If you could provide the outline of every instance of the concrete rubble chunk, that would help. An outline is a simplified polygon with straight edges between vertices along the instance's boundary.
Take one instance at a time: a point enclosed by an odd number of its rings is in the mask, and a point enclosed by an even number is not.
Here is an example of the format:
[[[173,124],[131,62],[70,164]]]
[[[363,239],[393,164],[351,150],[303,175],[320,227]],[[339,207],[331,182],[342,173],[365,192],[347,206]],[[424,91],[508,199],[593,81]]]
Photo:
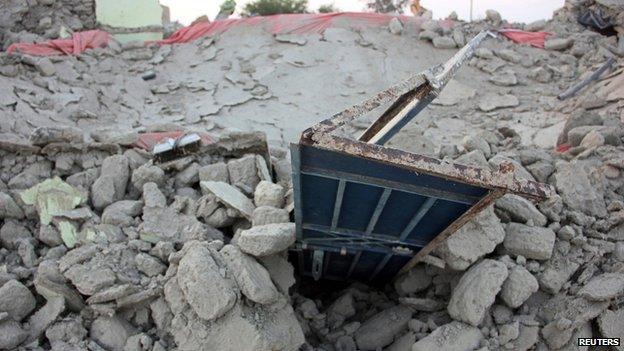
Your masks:
[[[480,330],[476,327],[459,322],[455,321],[437,328],[430,334],[416,342],[412,347],[410,351],[427,351],[434,350],[457,351],[474,350],[478,348],[483,337]]]
[[[246,194],[252,194],[260,181],[258,174],[255,155],[248,155],[241,158],[230,160],[227,164],[228,173],[229,173],[230,184],[239,188]]]
[[[60,315],[65,309],[65,299],[61,297],[57,297],[47,301],[47,303],[31,316],[28,321],[29,327],[29,335],[24,344],[28,344],[40,338],[40,337],[46,330]]]
[[[213,257],[211,251],[199,242],[193,241],[188,243],[188,250],[180,261],[177,276],[177,281],[181,290],[184,294],[184,298],[199,317],[208,321],[213,320],[222,316],[233,307],[237,300],[238,290],[232,280],[223,277],[221,273],[222,268],[217,263]]]
[[[25,204],[34,205],[39,215],[39,219],[41,224],[47,225],[51,223],[54,216],[63,214],[64,212],[69,211],[86,202],[87,195],[63,181],[58,177],[46,180],[21,193],[21,198]],[[75,246],[77,239],[75,230],[69,221],[61,219],[55,222],[55,226],[59,229],[61,237],[66,246],[70,248]]]
[[[488,112],[493,111],[497,109],[513,107],[519,106],[520,102],[516,96],[509,94],[500,95],[498,94],[490,94],[483,97],[479,102],[478,107],[481,111]]]
[[[17,204],[9,194],[0,191],[0,218],[5,219],[9,218],[20,219],[24,218],[24,213],[22,209]]]
[[[523,197],[513,194],[507,194],[496,201],[495,206],[497,210],[502,211],[513,221],[525,224],[530,222],[534,225],[539,226],[545,226],[547,223],[547,218],[537,209],[533,203]]]
[[[446,305],[445,303],[432,299],[427,298],[405,297],[400,297],[399,300],[401,304],[408,306],[418,311],[423,311],[430,312],[437,311],[443,309]]]
[[[237,240],[237,244],[243,252],[257,257],[268,256],[287,250],[295,241],[295,227],[294,223],[275,223],[258,226],[242,231]]]
[[[448,307],[448,313],[454,319],[458,321],[462,321],[475,326],[479,325],[482,321],[487,311],[494,301],[504,282],[508,275],[507,267],[503,263],[485,258],[484,260],[470,268],[460,279],[451,296]]]
[[[89,265],[81,264],[70,267],[64,274],[64,276],[71,281],[81,294],[91,296],[103,289],[111,286],[116,282],[116,275],[110,268],[104,267],[93,267]]]
[[[434,251],[447,263],[450,268],[457,270],[465,270],[473,263],[485,255],[492,252],[498,244],[502,243],[505,238],[505,232],[503,227],[498,218],[494,213],[492,205],[480,213],[473,219],[460,228],[458,231],[442,242]]]
[[[23,329],[19,322],[7,319],[0,322],[0,349],[5,350],[13,350],[17,348],[28,336],[28,332]]]
[[[229,270],[236,281],[243,294],[252,301],[262,304],[269,304],[274,302],[279,298],[279,294],[274,284],[272,283],[271,278],[267,270],[250,256],[246,255],[238,248],[232,245],[226,245],[220,251]]]
[[[338,298],[328,307],[326,312],[327,316],[327,322],[330,326],[333,329],[337,328],[343,324],[346,320],[352,317],[357,313],[354,299],[353,294],[349,293],[345,293]]]
[[[547,39],[544,44],[544,48],[547,50],[553,50],[560,51],[565,50],[572,46],[573,42],[574,43],[573,39],[569,38],[554,38],[552,39]]]
[[[77,128],[68,126],[47,126],[45,127],[38,127],[29,135],[29,140],[33,145],[42,146],[52,143],[83,143],[83,131]]]
[[[199,180],[202,181],[229,182],[229,177],[228,168],[226,164],[222,162],[213,164],[203,166],[199,168]]]
[[[579,291],[579,295],[593,301],[604,301],[612,299],[621,295],[624,291],[624,273],[604,273],[593,278]]]
[[[392,343],[396,335],[407,328],[407,325],[411,318],[412,313],[408,308],[401,306],[396,306],[386,309],[376,314],[364,322],[358,330],[353,334],[357,345],[360,350],[376,350],[384,347]]]
[[[160,185],[164,184],[166,178],[165,173],[163,169],[150,163],[146,163],[133,170],[131,178],[131,182],[136,189],[143,189],[143,186],[147,183],[152,182]]]
[[[262,180],[257,186],[254,195],[254,201],[256,206],[270,206],[278,208],[282,208],[284,203],[284,199],[285,191],[283,187],[278,184],[274,184],[269,181]]]
[[[505,248],[510,254],[522,256],[529,259],[542,260],[547,260],[551,258],[556,238],[556,234],[550,228],[536,227],[530,227],[526,225],[518,223],[509,223],[506,228],[506,235],[503,244]]]
[[[276,223],[287,223],[291,220],[288,212],[286,209],[278,208],[267,206],[261,206],[255,208],[252,215],[252,227]]]
[[[146,274],[147,276],[152,277],[156,276],[164,272],[168,268],[161,262],[156,258],[148,254],[144,253],[139,253],[135,256],[135,260],[138,270]]]
[[[175,243],[183,243],[190,240],[223,239],[222,233],[217,230],[198,221],[196,217],[186,215],[179,213],[172,207],[143,207],[143,222],[140,231],[140,238],[145,241],[155,243],[162,241],[169,241]]]
[[[255,207],[252,201],[237,189],[231,185],[224,182],[203,181],[199,183],[204,194],[209,193],[214,194],[219,200],[219,201],[232,208],[238,211],[241,215],[249,220],[251,220]]]
[[[598,187],[591,182],[589,175],[583,167],[577,163],[557,162],[556,167],[556,171],[553,176],[555,186],[564,203],[569,207],[576,210],[581,211],[589,215],[602,218],[606,217],[607,212],[603,194]]]
[[[36,308],[36,301],[29,289],[17,280],[10,280],[0,287],[0,312],[7,312],[12,319],[19,322],[27,316]]]
[[[32,235],[27,227],[19,222],[12,220],[6,220],[4,224],[0,229],[0,242],[4,248],[14,250],[18,249],[21,242],[23,241],[27,241],[32,239]]]
[[[395,17],[393,17],[390,21],[388,25],[388,28],[391,34],[400,35],[403,31],[403,25],[399,19]]]
[[[106,317],[107,316],[102,316],[95,319],[92,324],[89,332],[89,336],[102,347],[110,350],[123,351],[125,345],[128,338],[135,333],[135,328],[126,321],[118,316]]]
[[[509,270],[509,274],[508,277],[503,284],[500,294],[501,299],[511,308],[518,308],[534,293],[540,288],[537,279],[527,270],[521,266],[515,266]]]
[[[167,204],[167,200],[163,193],[159,189],[157,184],[153,182],[149,182],[144,184],[142,189],[143,193],[143,201],[146,207],[165,207]]]
[[[624,345],[621,344],[621,342],[624,338],[624,310],[622,309],[616,311],[608,310],[602,313],[597,320],[600,332],[603,337],[612,338],[620,338],[620,346],[615,346],[616,350],[620,351],[624,350]]]
[[[266,268],[277,288],[285,295],[289,295],[289,290],[295,283],[294,268],[288,260],[280,255],[272,255],[259,258],[260,263]]]
[[[105,208],[102,214],[101,221],[105,224],[109,224],[124,227],[131,226],[134,222],[134,217],[135,217],[141,214],[143,206],[143,202],[130,200],[122,200],[113,203]]]
[[[428,288],[432,282],[432,278],[427,274],[424,266],[418,266],[411,269],[406,273],[398,277],[394,283],[395,289],[399,295],[403,296],[422,291]]]
[[[452,37],[443,36],[439,36],[434,38],[433,38],[432,42],[434,47],[442,49],[451,49],[456,48],[457,45],[455,41]]]

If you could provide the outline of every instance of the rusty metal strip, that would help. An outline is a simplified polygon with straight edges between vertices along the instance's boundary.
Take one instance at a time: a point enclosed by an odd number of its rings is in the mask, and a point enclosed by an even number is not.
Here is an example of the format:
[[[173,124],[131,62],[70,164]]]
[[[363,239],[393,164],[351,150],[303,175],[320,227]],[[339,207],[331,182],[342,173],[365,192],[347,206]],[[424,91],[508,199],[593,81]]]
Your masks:
[[[513,174],[514,166],[509,163],[504,163],[499,170],[495,171],[448,162],[434,158],[374,144],[360,142],[355,140],[329,134],[315,134],[312,140],[302,140],[302,143],[336,152],[339,152],[374,160],[413,171],[413,172],[430,174],[447,179],[490,189],[495,188],[506,189],[519,195],[535,198],[545,198],[550,196],[555,192],[550,185],[524,179],[516,179]]]
[[[465,224],[486,208],[496,200],[505,194],[504,190],[497,189],[492,191],[478,202],[435,237],[435,238],[424,247],[401,269],[397,275],[405,273],[411,269],[427,255],[440,243],[454,233]]]

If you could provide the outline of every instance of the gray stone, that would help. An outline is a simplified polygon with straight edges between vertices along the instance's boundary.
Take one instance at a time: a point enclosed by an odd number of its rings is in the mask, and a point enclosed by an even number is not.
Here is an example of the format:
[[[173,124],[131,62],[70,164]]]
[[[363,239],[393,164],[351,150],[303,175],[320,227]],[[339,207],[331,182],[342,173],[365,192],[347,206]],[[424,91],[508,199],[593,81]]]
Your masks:
[[[156,276],[164,272],[168,268],[161,261],[154,257],[148,254],[144,253],[138,253],[135,257],[135,262],[138,270],[150,277]]]
[[[254,195],[254,201],[256,206],[270,206],[278,208],[282,208],[284,204],[284,199],[285,191],[283,187],[278,184],[274,184],[269,181],[262,180],[257,186]]]
[[[28,332],[25,331],[18,322],[8,319],[0,322],[0,349],[5,350],[13,350],[25,340],[28,336]]]
[[[606,301],[619,296],[624,292],[624,274],[620,273],[604,273],[593,278],[580,290],[578,294],[592,301]]]
[[[624,345],[622,345],[622,341],[624,338],[624,309],[620,309],[615,311],[607,310],[601,314],[597,321],[598,321],[599,330],[603,337],[612,338],[620,338],[620,345],[613,347],[617,350],[620,351],[624,350]]]
[[[331,329],[335,329],[339,327],[348,319],[352,317],[357,313],[356,308],[355,301],[352,293],[345,293],[338,298],[327,308],[326,312],[327,318],[327,322],[331,328]]]
[[[288,296],[290,287],[295,284],[294,269],[288,260],[280,255],[272,255],[259,258],[261,264],[266,268],[275,284],[283,294]]]
[[[247,194],[251,194],[254,192],[255,188],[260,181],[256,165],[256,159],[254,155],[247,155],[247,156],[237,159],[230,160],[227,164],[228,171],[231,184],[237,187]]]
[[[56,73],[56,69],[54,65],[50,59],[46,57],[41,57],[35,60],[35,67],[40,74],[45,77],[54,75]]]
[[[499,342],[502,346],[518,338],[520,330],[519,329],[520,325],[518,321],[516,321],[511,323],[503,325],[499,327]]]
[[[411,351],[429,351],[433,350],[456,351],[474,350],[478,348],[483,337],[479,329],[460,322],[454,321],[437,328],[430,334],[417,342],[413,345]]]
[[[151,182],[155,183],[159,185],[163,185],[166,179],[164,171],[159,167],[153,165],[149,163],[146,163],[135,169],[132,173],[131,182],[136,189],[143,189],[144,184]]]
[[[40,224],[39,233],[38,231],[37,239],[50,247],[54,247],[64,244],[59,231],[54,226],[50,225]]]
[[[267,206],[261,206],[255,208],[252,215],[252,226],[260,226],[268,224],[279,223],[287,223],[291,220],[288,212],[286,209],[278,208]]]
[[[403,30],[403,26],[401,22],[398,18],[394,17],[390,20],[388,26],[390,33],[397,35],[399,35],[401,34]]]
[[[432,281],[432,277],[427,274],[424,266],[418,266],[413,268],[406,273],[400,276],[395,280],[394,285],[395,289],[399,295],[403,296],[422,291],[429,287]]]
[[[553,78],[553,71],[545,67],[538,67],[532,70],[531,70],[528,76],[532,79],[541,83],[547,83],[551,82]]]
[[[410,351],[412,346],[416,341],[416,335],[412,332],[407,332],[401,336],[396,338],[392,344],[385,349],[388,351]]]
[[[515,266],[509,270],[509,274],[507,279],[503,284],[500,294],[501,299],[510,307],[515,309],[519,307],[534,293],[540,288],[537,279],[527,270],[521,266]]]
[[[525,179],[534,181],[535,180],[531,174],[517,161],[509,157],[507,157],[501,154],[497,154],[490,158],[488,162],[492,168],[496,169],[500,168],[502,164],[507,163],[511,163],[514,168],[514,177],[521,179]]]
[[[555,186],[564,203],[571,208],[585,213],[592,216],[603,218],[607,216],[607,212],[603,194],[590,180],[589,175],[581,165],[576,163],[558,162],[556,165],[556,171],[553,176]]]
[[[448,307],[448,312],[451,317],[456,320],[465,322],[475,326],[479,325],[482,321],[488,309],[494,302],[496,296],[508,275],[507,267],[503,263],[485,258],[484,260],[470,268],[460,279],[451,296]]]
[[[414,309],[418,311],[432,312],[437,311],[442,309],[447,305],[443,302],[427,298],[405,297],[400,297],[399,299],[400,303]]]
[[[26,344],[30,343],[38,339],[46,330],[60,315],[65,309],[65,299],[61,297],[57,297],[47,301],[47,303],[31,316],[28,322],[29,326],[29,335],[25,343]]]
[[[194,241],[184,244],[188,249],[180,261],[177,276],[177,281],[179,288],[183,293],[185,299],[199,317],[208,321],[213,320],[222,316],[234,306],[237,300],[238,292],[233,281],[229,279],[224,278],[221,273],[222,268],[217,263],[213,257],[211,251],[199,242]],[[171,298],[171,294],[167,294],[167,287],[164,287],[168,302]]]
[[[462,139],[462,144],[465,150],[469,152],[475,150],[480,150],[486,158],[489,158],[491,154],[491,150],[490,146],[487,141],[483,138],[477,135],[468,135]]]
[[[20,321],[24,318],[29,315],[32,310],[36,307],[36,301],[30,290],[17,280],[10,280],[0,287],[0,311],[7,312],[12,319],[16,321]]]
[[[18,249],[20,242],[25,241],[32,240],[32,236],[30,230],[24,225],[16,221],[12,220],[6,220],[4,224],[0,229],[0,242],[4,248],[12,250]]]
[[[146,207],[165,207],[167,203],[167,200],[163,193],[159,189],[157,184],[153,182],[149,182],[144,184],[142,189],[143,193],[143,200]]]
[[[215,195],[219,200],[219,201],[236,210],[244,217],[250,221],[255,207],[252,201],[247,198],[244,194],[234,187],[224,182],[202,181],[200,184],[202,191],[202,193],[206,194],[210,193]]]
[[[502,18],[499,12],[495,10],[491,9],[487,9],[485,12],[486,18],[486,20],[490,22],[496,26],[500,25],[502,21]]]
[[[168,262],[169,255],[176,251],[173,243],[165,241],[161,241],[157,243],[156,243],[153,248],[149,251],[150,254],[157,257],[162,261],[164,262]]]
[[[434,47],[442,49],[451,49],[456,48],[456,43],[453,38],[444,36],[440,36],[433,38],[432,42]]]
[[[199,221],[194,216],[190,216],[178,213],[174,208],[168,207],[163,208],[157,207],[144,207],[143,212],[143,221],[140,236],[142,240],[154,243],[161,241],[170,241],[176,243],[183,243],[190,240],[223,239],[222,233],[215,229],[205,225]]]
[[[547,50],[553,50],[560,51],[565,50],[569,48],[573,45],[574,41],[570,38],[555,38],[551,39],[547,39],[544,44],[544,48]]]
[[[4,219],[8,218],[21,219],[25,216],[23,211],[17,204],[10,195],[0,191],[0,219]]]
[[[496,51],[496,55],[506,61],[513,63],[520,63],[522,60],[522,56],[515,51],[511,49],[503,49]]]
[[[241,249],[244,252],[257,257],[267,256],[275,254],[285,250],[293,244],[295,240],[295,227],[294,223],[275,223],[260,226],[256,226],[241,232],[237,240],[237,244]]]
[[[457,163],[470,166],[483,168],[487,169],[489,166],[488,162],[484,155],[483,151],[477,149],[464,154],[455,159],[454,162]]]
[[[518,84],[518,81],[516,75],[513,71],[506,71],[502,72],[495,72],[489,79],[489,81],[498,86],[514,86]]]
[[[199,180],[202,181],[229,182],[229,175],[227,165],[223,162],[202,166],[199,170]]]
[[[508,94],[501,95],[499,94],[488,94],[483,97],[480,101],[478,106],[481,111],[488,112],[498,109],[518,106],[520,104],[518,99],[516,96]]]
[[[407,325],[411,318],[412,313],[409,309],[402,306],[395,306],[384,310],[376,314],[364,322],[358,330],[354,334],[357,345],[360,350],[376,350],[384,347],[392,343],[396,335],[407,328]]]
[[[279,298],[279,294],[276,288],[272,282],[269,274],[266,269],[251,257],[241,252],[240,249],[232,245],[226,245],[220,252],[223,256],[225,262],[233,277],[236,281],[243,294],[252,301],[262,304],[269,304],[274,302]]]
[[[485,255],[492,252],[498,244],[502,243],[505,237],[505,232],[503,227],[498,218],[494,213],[491,205],[463,226],[455,233],[441,243],[434,251],[442,258],[443,258],[450,268],[457,270],[465,270],[473,263]]]
[[[140,333],[129,337],[126,342],[123,351],[145,351],[152,350],[153,346],[153,341],[150,336],[144,333]]]
[[[198,182],[199,182],[199,171],[200,167],[198,163],[193,162],[184,169],[176,174],[175,178],[175,185],[174,183],[175,188],[180,188],[192,186]]]
[[[553,251],[556,235],[551,229],[540,227],[532,227],[517,223],[509,223],[506,228],[506,235],[503,244],[507,252],[511,254],[524,256],[525,258],[539,260],[546,260],[550,259]]]
[[[81,264],[70,267],[67,271],[64,272],[64,276],[71,281],[74,286],[78,289],[78,291],[84,295],[92,295],[103,289],[113,285],[116,280],[116,275],[110,268],[102,267],[93,267]]]
[[[513,194],[507,194],[496,201],[495,206],[496,209],[503,212],[513,221],[525,224],[530,223],[537,226],[545,226],[547,223],[547,218],[537,209],[533,203],[523,197]]]
[[[524,30],[532,32],[535,32],[540,31],[544,29],[547,23],[547,21],[542,19],[543,20],[539,20],[526,24]]]
[[[428,30],[424,30],[420,32],[418,38],[421,40],[427,40],[431,41],[440,36],[439,35],[439,34],[433,31]]]
[[[122,200],[125,194],[128,181],[130,176],[129,163],[128,159],[122,155],[114,155],[105,158],[102,164],[100,177],[94,183],[91,190],[91,199],[93,204],[96,209],[101,209],[116,201]]]
[[[106,349],[114,351],[123,351],[123,350],[128,338],[135,333],[135,329],[128,322],[117,316],[110,317],[102,316],[95,319],[91,325],[89,335],[93,340]]]
[[[109,224],[124,227],[131,226],[134,222],[134,217],[135,217],[141,214],[143,206],[143,202],[130,200],[121,200],[111,204],[104,209],[101,220],[103,224]]]

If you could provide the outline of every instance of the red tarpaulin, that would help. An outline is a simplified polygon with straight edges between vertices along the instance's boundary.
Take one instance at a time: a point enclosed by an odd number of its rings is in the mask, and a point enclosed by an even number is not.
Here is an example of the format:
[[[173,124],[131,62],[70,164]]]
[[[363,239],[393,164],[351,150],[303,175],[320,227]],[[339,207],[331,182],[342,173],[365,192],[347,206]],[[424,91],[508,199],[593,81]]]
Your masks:
[[[98,30],[88,31],[73,33],[71,39],[57,39],[35,44],[27,43],[15,43],[9,46],[6,52],[11,53],[15,51],[20,53],[39,56],[62,55],[78,55],[88,49],[106,46],[110,40],[110,36],[107,32]]]
[[[528,44],[534,47],[540,48],[544,48],[545,38],[550,35],[550,33],[544,32],[529,32],[520,30],[512,29],[500,29],[498,32],[509,39],[517,43],[521,43]]]
[[[167,39],[156,41],[154,42],[158,44],[163,44],[186,43],[207,35],[219,34],[224,32],[234,26],[243,24],[248,25],[260,25],[264,24],[268,25],[268,30],[273,34],[285,33],[292,34],[298,34],[321,33],[339,21],[345,19],[351,27],[364,26],[379,26],[386,25],[394,17],[398,17],[404,25],[410,22],[414,22],[419,25],[423,20],[420,18],[409,16],[398,16],[374,13],[345,12],[343,13],[313,14],[282,14],[263,17],[255,17],[219,20],[212,22],[201,22],[180,29]]]

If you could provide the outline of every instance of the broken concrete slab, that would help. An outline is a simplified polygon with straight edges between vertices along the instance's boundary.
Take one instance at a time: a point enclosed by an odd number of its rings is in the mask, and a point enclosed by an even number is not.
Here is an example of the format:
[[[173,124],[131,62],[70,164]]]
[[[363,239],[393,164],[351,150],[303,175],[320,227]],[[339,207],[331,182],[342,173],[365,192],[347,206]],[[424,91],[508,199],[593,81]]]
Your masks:
[[[357,345],[360,350],[376,350],[391,344],[395,336],[405,329],[412,315],[410,310],[402,306],[395,306],[384,310],[376,314],[364,322],[358,330],[354,334]]]
[[[282,208],[284,204],[285,189],[281,185],[272,183],[272,182],[263,180],[259,182],[254,193],[254,201],[256,206],[271,206],[277,208]]]
[[[481,111],[488,112],[503,108],[515,107],[520,104],[518,99],[516,96],[509,94],[500,95],[498,94],[490,94],[481,98],[478,106]]]
[[[441,243],[435,250],[436,254],[446,261],[449,267],[456,270],[465,270],[473,263],[485,255],[493,251],[505,238],[505,231],[499,220],[494,213],[492,205],[462,227],[454,234]]]
[[[518,223],[509,223],[506,227],[506,235],[503,244],[505,248],[510,254],[522,256],[529,259],[542,260],[547,260],[551,258],[555,242],[556,234],[550,228],[536,227],[530,227],[526,225]]]
[[[603,194],[596,185],[592,183],[588,174],[581,164],[561,161],[556,163],[556,170],[553,176],[556,189],[566,205],[571,208],[585,213],[592,216],[603,218],[607,215],[606,206],[604,199]]]
[[[268,206],[261,206],[255,208],[252,215],[252,227],[259,226],[276,223],[288,223],[290,220],[290,215],[286,209],[277,208]]]
[[[295,227],[294,223],[274,223],[260,226],[256,226],[241,232],[237,240],[237,244],[241,249],[244,252],[257,257],[268,256],[287,250],[295,241]]]
[[[607,310],[601,314],[599,318],[597,319],[600,332],[603,337],[610,338],[619,338],[621,341],[624,337],[624,310],[621,309],[616,311],[611,310]],[[619,346],[615,346],[616,350],[620,351],[624,350],[624,344]]]
[[[36,306],[36,301],[29,289],[17,280],[10,280],[0,287],[0,311],[8,313],[9,317],[16,321],[20,321],[30,314],[30,313]]]
[[[451,296],[448,307],[448,312],[451,317],[456,320],[465,322],[474,326],[480,325],[489,307],[493,304],[496,297],[508,275],[507,267],[503,263],[489,259],[485,259],[469,269],[460,279]]]
[[[579,295],[593,301],[606,301],[619,296],[624,292],[624,274],[620,273],[604,273],[593,278],[579,291]]]
[[[412,346],[411,351],[423,351],[438,350],[453,351],[476,350],[480,344],[483,337],[479,329],[464,323],[454,321],[437,328],[430,334],[417,342]]]
[[[47,329],[60,315],[65,309],[65,299],[61,297],[57,297],[46,301],[48,302],[29,318],[29,335],[24,344],[28,344],[35,341],[41,337],[41,336]]]
[[[251,257],[245,254],[237,247],[233,245],[225,245],[220,252],[223,257],[226,264],[233,277],[236,281],[243,294],[252,301],[262,304],[270,304],[276,301],[279,297],[279,293],[272,282],[269,274],[266,269]]]
[[[411,269],[406,273],[400,276],[396,279],[394,283],[394,287],[399,295],[403,296],[415,293],[422,291],[426,289],[430,286],[432,281],[432,277],[428,275],[426,271],[424,266],[418,266]]]
[[[244,194],[234,187],[224,182],[204,181],[200,182],[200,184],[203,194],[209,193],[214,194],[219,200],[219,201],[236,210],[244,217],[249,220],[251,220],[255,207],[251,200],[247,198]]]
[[[95,319],[92,324],[88,335],[96,342],[103,347],[112,350],[123,350],[127,340],[130,336],[136,333],[135,328],[126,321],[118,316],[108,317],[102,316]]]
[[[500,297],[509,307],[514,309],[519,307],[534,293],[540,288],[537,279],[527,270],[521,266],[516,266],[508,270],[509,274],[502,286],[500,294]]]
[[[17,204],[9,194],[0,191],[0,218],[5,219],[7,218],[20,219],[24,218],[24,213],[22,209]]]
[[[28,336],[28,332],[23,329],[19,323],[11,319],[7,319],[0,322],[0,349],[7,350],[12,350],[17,348]]]
[[[496,201],[495,206],[498,211],[502,211],[512,221],[526,224],[530,224],[538,226],[545,226],[547,223],[547,219],[535,206],[532,202],[520,196],[513,194],[507,194]]]
[[[201,318],[208,321],[214,320],[222,316],[233,307],[237,300],[238,292],[234,282],[230,279],[223,277],[221,273],[223,268],[219,266],[217,262],[213,257],[211,251],[204,245],[196,241],[186,243],[187,250],[180,261],[178,269],[177,280],[179,287],[184,294],[184,298],[197,314]]]

